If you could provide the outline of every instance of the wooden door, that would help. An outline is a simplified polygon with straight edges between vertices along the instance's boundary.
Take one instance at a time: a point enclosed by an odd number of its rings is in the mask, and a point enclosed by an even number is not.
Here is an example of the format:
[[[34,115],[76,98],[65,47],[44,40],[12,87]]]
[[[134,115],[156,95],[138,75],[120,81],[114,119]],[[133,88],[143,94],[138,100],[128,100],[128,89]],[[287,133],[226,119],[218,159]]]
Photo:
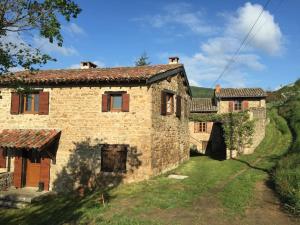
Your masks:
[[[30,159],[27,159],[26,174],[26,186],[29,187],[38,187],[38,183],[40,182],[40,162],[31,161]]]
[[[16,157],[15,155],[14,168],[14,186],[17,188],[21,188],[22,186],[22,158],[23,160],[22,156],[18,155]]]

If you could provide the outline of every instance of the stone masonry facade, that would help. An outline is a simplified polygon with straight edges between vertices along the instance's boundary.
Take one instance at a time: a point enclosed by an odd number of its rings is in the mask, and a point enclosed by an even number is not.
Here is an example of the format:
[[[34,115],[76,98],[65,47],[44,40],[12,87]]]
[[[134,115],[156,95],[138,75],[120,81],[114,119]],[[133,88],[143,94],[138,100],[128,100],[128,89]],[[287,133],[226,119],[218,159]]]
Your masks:
[[[10,114],[12,88],[0,88],[2,99],[0,99],[0,130],[5,129],[56,129],[61,131],[61,136],[59,142],[55,163],[51,163],[50,176],[50,191],[53,187],[53,183],[68,163],[70,157],[77,145],[88,140],[91,145],[99,143],[108,144],[121,144],[128,145],[135,150],[139,161],[141,162],[139,167],[127,168],[127,172],[124,176],[124,182],[140,181],[151,177],[173,168],[189,158],[189,141],[188,118],[188,109],[190,97],[187,91],[187,86],[183,83],[184,77],[179,74],[148,85],[127,85],[111,86],[107,85],[74,87],[48,87],[38,86],[45,92],[49,92],[49,115],[24,114],[14,115]],[[130,96],[129,112],[101,112],[101,96],[106,91],[126,91]],[[161,89],[171,90],[182,97],[182,108],[181,118],[177,118],[175,114],[166,116],[160,115],[161,99]],[[12,172],[14,163],[12,158]]]
[[[266,102],[264,97],[245,97],[244,100],[247,100],[247,109],[249,114],[250,120],[254,120],[254,133],[252,137],[252,142],[251,146],[244,147],[243,154],[249,154],[253,153],[256,147],[258,146],[265,136],[266,120],[267,122],[266,113]],[[206,154],[208,150],[203,148],[203,143],[220,143],[222,138],[217,138],[215,134],[220,133],[217,135],[222,135],[218,129],[214,134],[215,129],[209,129],[205,132],[195,132],[195,124],[194,120],[189,122],[190,138],[190,148],[195,150],[200,153]],[[224,99],[216,99],[216,112],[190,112],[193,113],[201,113],[210,114],[215,113],[222,114],[230,112],[230,102],[241,98],[236,98],[232,98]],[[212,122],[206,122],[208,128],[215,127],[216,124]],[[230,150],[225,149],[226,158],[230,158]],[[237,156],[237,151],[233,151],[233,157]],[[213,144],[209,146],[210,148]]]

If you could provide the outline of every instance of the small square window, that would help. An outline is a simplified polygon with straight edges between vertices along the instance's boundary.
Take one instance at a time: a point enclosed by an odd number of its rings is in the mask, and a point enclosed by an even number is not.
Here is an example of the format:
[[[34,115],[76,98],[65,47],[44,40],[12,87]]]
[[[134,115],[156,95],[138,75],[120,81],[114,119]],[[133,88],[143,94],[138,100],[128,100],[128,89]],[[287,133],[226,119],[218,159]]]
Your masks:
[[[28,94],[23,94],[21,98],[21,112],[25,114],[35,114],[39,112],[39,94],[37,93],[30,93]]]
[[[194,132],[196,133],[207,132],[207,123],[205,122],[195,122],[194,125]]]
[[[118,95],[120,94],[116,95],[112,95],[110,96],[111,98],[110,97],[111,105],[111,111],[121,111],[122,107],[122,95]]]
[[[239,111],[242,110],[242,101],[237,100],[235,101],[234,102],[234,109],[235,111]]]

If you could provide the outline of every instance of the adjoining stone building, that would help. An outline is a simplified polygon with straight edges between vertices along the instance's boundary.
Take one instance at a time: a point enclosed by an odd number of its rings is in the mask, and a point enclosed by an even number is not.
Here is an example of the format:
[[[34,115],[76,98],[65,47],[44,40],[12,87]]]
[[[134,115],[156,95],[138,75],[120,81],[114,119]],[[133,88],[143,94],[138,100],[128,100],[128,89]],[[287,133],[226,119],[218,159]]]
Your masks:
[[[18,188],[29,186],[33,187],[44,186],[45,190],[62,189],[69,184],[63,182],[74,182],[71,187],[75,188],[84,185],[91,186],[99,174],[109,176],[120,175],[123,182],[139,181],[164,172],[173,168],[189,158],[189,130],[188,125],[190,97],[191,93],[183,65],[178,63],[178,58],[172,57],[169,64],[137,67],[97,68],[90,63],[84,63],[83,69],[45,70],[34,72],[26,71],[0,77],[0,163],[1,171],[10,171],[14,173],[14,185]],[[21,91],[16,91],[16,85],[26,88]]]
[[[245,154],[251,154],[263,139],[265,135],[266,117],[266,93],[260,88],[222,88],[218,84],[214,91],[214,96],[211,98],[192,98],[190,113],[193,114],[223,114],[233,112],[238,112],[247,110],[250,116],[250,120],[254,120],[254,132],[251,146],[246,147],[243,152]],[[201,122],[189,121],[190,137],[190,144],[191,148],[200,153],[206,154],[219,159],[225,159],[230,157],[230,151],[227,149],[224,141],[222,125],[220,122],[205,121]]]

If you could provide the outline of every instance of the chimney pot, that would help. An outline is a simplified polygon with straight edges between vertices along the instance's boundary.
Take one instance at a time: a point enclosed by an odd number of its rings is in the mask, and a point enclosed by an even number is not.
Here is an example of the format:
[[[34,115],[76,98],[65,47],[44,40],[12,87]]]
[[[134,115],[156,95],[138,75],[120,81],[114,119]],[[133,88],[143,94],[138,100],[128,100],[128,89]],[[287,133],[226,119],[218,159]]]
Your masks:
[[[218,93],[222,92],[221,91],[221,87],[220,84],[217,84],[215,88],[215,92]]]
[[[89,61],[84,61],[86,62],[81,62],[80,65],[80,69],[85,69],[96,68],[97,66],[97,65]]]
[[[169,64],[178,64],[179,62],[179,57],[175,56],[173,57],[169,57]]]

